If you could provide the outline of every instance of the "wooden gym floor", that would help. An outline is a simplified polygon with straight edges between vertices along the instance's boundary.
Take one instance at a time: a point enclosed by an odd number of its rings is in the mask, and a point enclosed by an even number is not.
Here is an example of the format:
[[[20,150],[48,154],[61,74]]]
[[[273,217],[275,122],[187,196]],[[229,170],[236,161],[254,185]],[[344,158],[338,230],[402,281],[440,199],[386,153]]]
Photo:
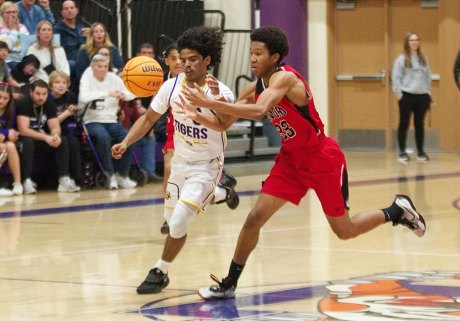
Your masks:
[[[395,153],[371,153],[349,152],[347,156],[349,169],[351,213],[389,206],[397,192],[410,195],[419,211],[423,213],[427,223],[427,233],[421,240],[403,227],[387,224],[365,235],[349,241],[339,241],[329,228],[314,192],[309,194],[298,207],[289,204],[280,210],[264,228],[257,248],[251,257],[240,280],[236,300],[204,302],[196,294],[197,288],[211,285],[210,272],[221,278],[226,275],[240,228],[250,208],[255,202],[261,182],[267,175],[237,176],[241,203],[237,210],[231,212],[225,204],[212,206],[206,215],[200,215],[193,222],[186,245],[169,272],[171,283],[161,294],[138,296],[135,290],[161,254],[164,238],[159,232],[162,219],[161,184],[155,184],[134,190],[94,190],[71,194],[43,191],[37,194],[0,199],[0,321],[29,320],[122,320],[345,320],[368,321],[403,320],[460,320],[460,262],[459,258],[460,230],[460,157],[456,154],[431,154],[431,163],[423,164],[413,161],[407,165],[397,164]]]

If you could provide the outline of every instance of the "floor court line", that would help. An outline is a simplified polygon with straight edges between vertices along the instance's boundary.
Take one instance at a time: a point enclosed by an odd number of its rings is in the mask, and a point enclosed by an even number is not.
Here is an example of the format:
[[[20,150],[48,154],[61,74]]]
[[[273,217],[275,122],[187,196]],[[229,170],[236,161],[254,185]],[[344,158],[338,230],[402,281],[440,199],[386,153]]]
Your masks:
[[[102,203],[74,206],[70,206],[51,208],[46,208],[30,210],[20,211],[22,217],[43,215],[47,215],[78,212],[89,211],[104,209],[110,209],[128,207],[135,207],[157,205],[163,204],[163,198],[152,198],[154,199],[149,199],[129,201]],[[402,176],[377,179],[352,181],[348,182],[350,187],[362,186],[366,186],[398,183],[412,181],[433,180],[437,179],[454,178],[460,176],[460,172],[450,172],[448,173],[442,173],[422,175]],[[258,194],[260,190],[238,191],[239,196],[252,196]],[[0,212],[0,219],[8,218],[16,213],[15,211],[9,211],[5,212]]]

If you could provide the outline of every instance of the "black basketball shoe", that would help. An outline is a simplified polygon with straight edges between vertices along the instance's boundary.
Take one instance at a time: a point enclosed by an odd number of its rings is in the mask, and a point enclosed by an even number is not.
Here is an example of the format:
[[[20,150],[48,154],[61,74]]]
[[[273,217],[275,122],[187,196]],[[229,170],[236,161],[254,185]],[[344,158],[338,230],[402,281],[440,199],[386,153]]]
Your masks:
[[[137,289],[137,294],[153,294],[161,292],[169,284],[169,280],[168,275],[163,273],[160,269],[156,268],[150,270],[148,275],[146,278]]]
[[[233,210],[237,208],[239,204],[239,197],[235,190],[235,187],[237,183],[236,178],[232,175],[224,171],[223,171],[221,180],[218,184],[219,187],[226,189],[227,195],[225,199],[220,201],[216,202],[216,204],[220,204],[224,202],[226,203],[229,208]]]

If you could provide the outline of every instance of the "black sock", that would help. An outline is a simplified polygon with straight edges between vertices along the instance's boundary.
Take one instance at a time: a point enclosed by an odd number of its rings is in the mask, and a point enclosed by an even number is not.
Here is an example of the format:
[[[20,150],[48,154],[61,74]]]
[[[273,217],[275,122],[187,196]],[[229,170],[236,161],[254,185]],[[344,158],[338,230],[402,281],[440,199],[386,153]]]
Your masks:
[[[389,207],[381,210],[384,212],[385,216],[385,222],[391,221],[394,223],[398,222],[403,214],[404,212],[404,210],[398,206],[394,203]]]
[[[241,265],[236,263],[232,260],[229,270],[228,276],[225,279],[223,283],[226,288],[231,288],[229,287],[233,286],[236,288],[238,280],[244,268],[244,265]]]

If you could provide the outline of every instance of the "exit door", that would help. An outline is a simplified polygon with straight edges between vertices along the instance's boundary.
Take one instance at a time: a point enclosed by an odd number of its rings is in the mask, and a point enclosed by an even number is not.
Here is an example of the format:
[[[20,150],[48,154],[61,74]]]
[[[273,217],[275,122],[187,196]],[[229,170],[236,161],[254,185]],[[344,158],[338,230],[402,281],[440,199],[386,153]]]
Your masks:
[[[422,52],[427,55],[435,80],[433,84],[433,96],[435,100],[437,84],[436,70],[438,63],[437,51],[438,43],[438,13],[437,8],[423,8],[420,1],[410,0],[359,0],[351,4],[337,0],[335,10],[335,41],[334,45],[335,65],[335,89],[334,106],[336,135],[342,148],[360,150],[397,150],[396,134],[399,118],[399,111],[396,98],[391,89],[391,72],[395,58],[402,52],[404,35],[412,30],[420,35]],[[439,149],[439,135],[436,129],[436,116],[432,113],[432,128],[426,127],[425,145],[428,150]],[[408,148],[414,145],[412,130],[408,136]]]

